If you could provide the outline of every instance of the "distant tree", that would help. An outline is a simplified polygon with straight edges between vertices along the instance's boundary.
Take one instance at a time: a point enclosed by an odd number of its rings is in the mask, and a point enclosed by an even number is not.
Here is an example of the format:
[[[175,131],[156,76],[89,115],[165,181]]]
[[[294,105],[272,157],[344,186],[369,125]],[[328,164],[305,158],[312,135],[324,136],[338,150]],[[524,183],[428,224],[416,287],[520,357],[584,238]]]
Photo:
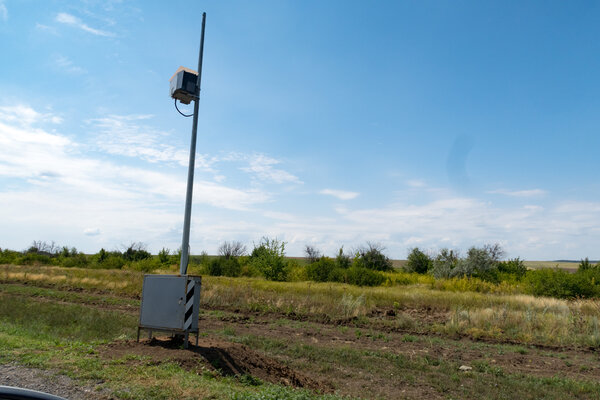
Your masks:
[[[418,273],[423,274],[427,273],[432,266],[432,260],[427,254],[422,251],[417,247],[410,250],[410,252],[407,258],[407,262],[404,269],[409,272],[414,272]]]
[[[433,261],[431,272],[435,278],[446,278],[450,277],[459,260],[459,254],[457,251],[445,248],[442,248],[439,252]]]
[[[252,267],[257,269],[267,280],[281,281],[285,281],[287,277],[287,262],[285,258],[285,242],[278,240],[277,238],[271,239],[267,237],[263,237],[259,243],[260,244],[255,245],[249,258],[249,263]]]
[[[354,261],[355,267],[379,271],[390,271],[393,269],[391,260],[382,252],[386,249],[382,245],[377,243],[367,242],[367,245],[359,248],[356,252]]]
[[[238,241],[234,241],[230,242],[226,241],[218,248],[218,254],[226,259],[235,258],[240,257],[246,254],[246,246]]]
[[[49,243],[42,241],[33,241],[26,253],[34,253],[42,255],[53,256],[57,255],[60,251],[60,247],[53,241]]]
[[[152,256],[146,249],[146,245],[142,242],[132,242],[126,249],[123,253],[123,258],[128,261],[138,261],[149,258]]]
[[[588,257],[584,258],[586,259],[581,260],[580,264],[579,262],[578,270],[580,271],[584,271],[592,269],[593,267],[592,262],[591,264]]]
[[[339,250],[338,254],[336,257],[336,265],[338,268],[347,269],[352,265],[352,261],[350,256],[344,253],[343,249],[343,245]]]
[[[322,256],[321,252],[313,246],[311,245],[306,245],[305,248],[305,257],[308,263],[312,264],[313,263],[317,262]]]

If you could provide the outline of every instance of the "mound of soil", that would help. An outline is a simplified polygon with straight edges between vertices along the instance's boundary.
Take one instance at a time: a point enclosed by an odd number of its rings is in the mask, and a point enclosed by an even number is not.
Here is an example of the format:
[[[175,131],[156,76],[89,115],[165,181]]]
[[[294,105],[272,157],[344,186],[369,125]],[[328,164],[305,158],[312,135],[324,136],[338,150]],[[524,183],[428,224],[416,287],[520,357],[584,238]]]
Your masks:
[[[226,376],[251,376],[267,382],[300,388],[306,388],[325,393],[332,392],[331,384],[315,380],[296,371],[274,359],[264,356],[241,344],[227,342],[211,339],[201,338],[196,346],[192,344],[194,340],[190,340],[189,349],[183,349],[181,340],[165,337],[134,341],[117,341],[103,347],[100,352],[101,357],[108,359],[121,359],[131,355],[148,357],[154,363],[173,362],[188,370],[200,373],[207,370],[215,370]],[[139,362],[133,359],[128,361],[132,363]]]

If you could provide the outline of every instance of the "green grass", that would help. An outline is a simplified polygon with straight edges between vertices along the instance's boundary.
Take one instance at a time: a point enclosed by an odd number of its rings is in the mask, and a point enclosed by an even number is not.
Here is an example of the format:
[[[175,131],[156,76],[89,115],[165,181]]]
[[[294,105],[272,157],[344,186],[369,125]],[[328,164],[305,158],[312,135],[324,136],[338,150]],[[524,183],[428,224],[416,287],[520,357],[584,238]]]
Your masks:
[[[0,363],[16,362],[30,367],[54,369],[84,383],[101,381],[106,382],[100,386],[107,388],[119,399],[165,399],[196,398],[233,399],[243,398],[320,399],[338,399],[338,396],[319,396],[313,393],[267,384],[256,385],[256,381],[225,378],[212,374],[199,375],[194,372],[185,370],[174,364],[135,364],[107,361],[97,356],[97,347],[103,343],[117,339],[133,338],[137,324],[137,317],[119,312],[103,310],[75,304],[58,304],[15,296],[2,292],[0,298]]]
[[[98,346],[116,339],[133,338],[137,324],[137,312],[123,312],[120,308],[131,307],[136,311],[140,302],[132,296],[130,283],[123,285],[109,285],[130,276],[130,271],[95,271],[94,284],[77,270],[52,268],[46,276],[44,268],[25,270],[34,279],[25,286],[21,284],[23,276],[13,274],[16,268],[0,271],[0,279],[12,282],[0,284],[0,363],[14,362],[39,368],[51,368],[85,383],[104,381],[100,386],[122,399],[212,398],[219,399],[339,399],[339,396],[320,396],[311,392],[267,384],[250,378],[227,378],[210,371],[198,374],[171,363],[156,364],[141,358],[135,364],[122,360],[106,360],[98,356]],[[318,332],[319,325],[306,320],[294,320],[297,315],[336,318],[358,316],[355,327],[344,325],[338,327],[341,333],[356,334],[360,339],[388,346],[389,334],[382,332],[402,322],[401,318],[381,321],[367,316],[371,309],[378,308],[429,307],[450,312],[446,324],[427,325],[415,319],[412,327],[439,331],[441,338],[404,333],[402,341],[422,344],[425,349],[433,343],[444,344],[444,335],[462,333],[477,337],[516,338],[524,343],[537,340],[549,343],[585,344],[596,334],[598,309],[592,301],[576,302],[519,296],[439,291],[418,285],[402,287],[361,288],[337,284],[278,283],[255,279],[208,278],[204,280],[203,297],[204,307],[210,305],[214,309],[202,311],[212,318],[231,318],[233,309],[281,313],[272,324]],[[276,339],[253,335],[240,335],[235,327],[227,326],[217,333],[229,341],[238,341],[258,351],[284,361],[294,368],[316,371],[333,379],[378,379],[399,388],[429,387],[435,396],[447,398],[530,399],[597,398],[600,393],[599,383],[558,377],[545,378],[513,373],[490,363],[487,358],[473,363],[473,372],[459,373],[460,362],[446,359],[434,353],[409,356],[397,353],[393,349],[375,350],[346,346],[333,347],[326,343],[308,344],[289,338]],[[495,352],[525,354],[529,351],[525,346],[496,345],[469,343],[472,347],[484,346],[491,358]],[[68,282],[79,288],[83,285],[92,285],[85,291],[73,291]]]
[[[565,346],[600,347],[600,300],[563,300],[525,295],[439,290],[423,284],[370,288],[334,283],[294,282],[273,282],[258,278],[203,277],[202,308],[214,310],[240,310],[246,312],[275,313],[286,317],[319,321],[338,321],[359,326],[371,326],[414,333],[435,333],[454,336],[459,335],[479,339]],[[0,266],[0,280],[3,292],[26,296],[35,296],[49,300],[105,305],[135,311],[138,306],[143,274],[138,272],[113,270],[89,270],[72,268],[27,266]],[[369,317],[373,311],[396,309],[396,318],[383,320]],[[431,321],[421,318],[433,312],[438,313],[439,319]],[[404,309],[428,311],[416,315],[404,313]],[[28,283],[24,287],[18,283]]]
[[[331,366],[343,366],[343,373],[361,379],[362,375],[393,378],[395,387],[403,387],[413,385],[429,386],[435,388],[438,393],[448,398],[509,399],[563,399],[567,398],[578,399],[596,398],[600,393],[600,386],[597,382],[577,381],[559,377],[544,378],[511,373],[495,366],[491,366],[485,361],[474,361],[474,372],[464,373],[458,371],[461,362],[450,362],[434,355],[416,356],[412,357],[387,351],[378,351],[359,349],[352,347],[333,347],[291,343],[286,340],[273,339],[256,336],[242,336],[234,339],[253,348],[262,350],[268,354],[286,357],[298,365],[308,365],[315,370],[329,370]]]

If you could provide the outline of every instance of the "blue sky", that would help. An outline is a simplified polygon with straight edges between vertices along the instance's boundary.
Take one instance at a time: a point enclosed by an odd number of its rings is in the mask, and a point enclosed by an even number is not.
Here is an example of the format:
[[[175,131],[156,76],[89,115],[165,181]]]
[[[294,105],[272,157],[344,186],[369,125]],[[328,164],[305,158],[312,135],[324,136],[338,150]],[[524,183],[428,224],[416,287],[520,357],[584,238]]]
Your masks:
[[[289,255],[302,255],[304,245],[310,244],[333,256],[342,244],[348,251],[368,241],[381,243],[392,258],[404,258],[412,246],[434,251],[445,246],[465,250],[470,246],[499,242],[510,256],[534,260],[600,258],[599,126],[600,5],[594,2],[340,1],[237,1],[56,1],[0,0],[0,248],[24,249],[34,240],[56,241],[89,252],[120,247],[137,240],[146,243],[151,251],[180,247],[191,120],[176,113],[168,93],[168,80],[180,65],[196,69],[202,11],[207,12],[207,20],[191,239],[192,253],[215,252],[223,240],[240,240],[250,247],[264,235],[286,241]]]

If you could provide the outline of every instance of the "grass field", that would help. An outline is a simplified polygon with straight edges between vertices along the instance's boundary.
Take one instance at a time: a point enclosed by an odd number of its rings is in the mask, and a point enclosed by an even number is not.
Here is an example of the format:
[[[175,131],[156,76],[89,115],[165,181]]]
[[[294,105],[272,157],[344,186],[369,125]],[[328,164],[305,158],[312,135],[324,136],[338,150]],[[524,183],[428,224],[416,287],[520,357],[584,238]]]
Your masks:
[[[120,399],[161,399],[202,398],[225,399],[399,398],[468,399],[591,399],[600,398],[600,366],[597,355],[600,339],[600,302],[593,300],[568,301],[517,294],[446,290],[424,283],[385,287],[363,288],[336,283],[272,282],[256,278],[203,277],[200,347],[185,350],[167,341],[134,343],[143,275],[135,271],[0,265],[0,361],[52,370]]]

